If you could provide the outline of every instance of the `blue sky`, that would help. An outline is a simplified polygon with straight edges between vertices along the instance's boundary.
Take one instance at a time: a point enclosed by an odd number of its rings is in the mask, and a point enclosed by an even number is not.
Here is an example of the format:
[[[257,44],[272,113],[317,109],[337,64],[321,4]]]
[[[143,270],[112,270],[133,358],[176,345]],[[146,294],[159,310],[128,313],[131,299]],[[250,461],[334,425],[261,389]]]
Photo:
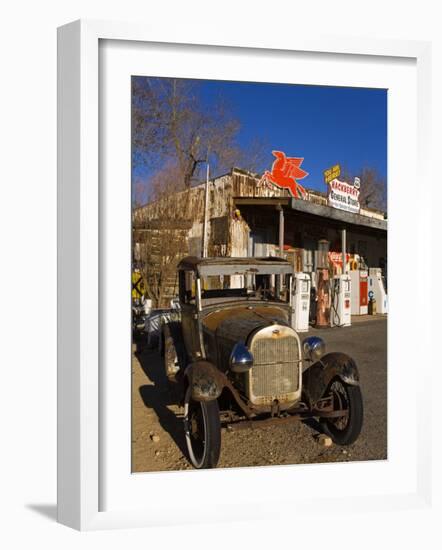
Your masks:
[[[270,169],[273,161],[272,149],[282,150],[289,156],[305,157],[302,167],[310,174],[301,181],[306,187],[326,191],[323,179],[323,170],[337,163],[356,175],[365,167],[375,168],[386,180],[387,172],[387,90],[375,89],[279,84],[212,81],[200,80],[198,84],[202,101],[208,106],[220,97],[224,98],[235,116],[239,119],[241,126],[238,136],[239,144],[245,146],[257,137],[269,144],[268,158],[263,167]],[[134,166],[134,174],[138,172]]]

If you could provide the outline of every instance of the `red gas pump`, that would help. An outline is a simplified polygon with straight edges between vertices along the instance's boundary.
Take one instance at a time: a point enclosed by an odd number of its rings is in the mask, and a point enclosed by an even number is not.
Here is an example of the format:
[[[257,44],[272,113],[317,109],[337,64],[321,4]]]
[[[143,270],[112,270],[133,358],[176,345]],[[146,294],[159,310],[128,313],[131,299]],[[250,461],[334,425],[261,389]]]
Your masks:
[[[354,270],[350,271],[351,281],[351,315],[364,315],[368,314],[368,271],[363,269],[361,270]]]

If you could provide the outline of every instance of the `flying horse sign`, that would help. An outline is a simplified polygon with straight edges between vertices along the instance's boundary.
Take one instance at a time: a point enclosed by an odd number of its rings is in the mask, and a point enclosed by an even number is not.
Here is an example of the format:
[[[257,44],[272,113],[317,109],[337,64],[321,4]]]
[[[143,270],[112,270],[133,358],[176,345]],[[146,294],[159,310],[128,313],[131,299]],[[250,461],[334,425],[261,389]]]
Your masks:
[[[287,157],[284,152],[278,151],[272,151],[272,154],[277,158],[273,163],[271,172],[267,171],[263,174],[260,183],[265,183],[276,186],[281,189],[288,189],[289,193],[295,198],[306,199],[306,191],[304,187],[299,184],[297,180],[302,179],[308,175],[308,172],[304,171],[300,166],[305,158],[291,157]]]

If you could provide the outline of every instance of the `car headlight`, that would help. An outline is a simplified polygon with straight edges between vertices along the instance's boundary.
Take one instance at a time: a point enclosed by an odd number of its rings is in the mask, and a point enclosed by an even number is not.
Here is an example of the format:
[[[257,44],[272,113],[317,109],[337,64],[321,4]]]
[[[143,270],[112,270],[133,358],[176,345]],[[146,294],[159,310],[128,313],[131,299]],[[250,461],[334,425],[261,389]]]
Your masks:
[[[242,343],[237,343],[234,347],[231,354],[230,359],[230,367],[233,372],[238,373],[242,373],[248,371],[253,365],[253,356],[246,346]]]
[[[304,356],[312,361],[316,361],[324,355],[326,349],[325,342],[319,337],[315,336],[311,336],[303,340],[303,348]]]

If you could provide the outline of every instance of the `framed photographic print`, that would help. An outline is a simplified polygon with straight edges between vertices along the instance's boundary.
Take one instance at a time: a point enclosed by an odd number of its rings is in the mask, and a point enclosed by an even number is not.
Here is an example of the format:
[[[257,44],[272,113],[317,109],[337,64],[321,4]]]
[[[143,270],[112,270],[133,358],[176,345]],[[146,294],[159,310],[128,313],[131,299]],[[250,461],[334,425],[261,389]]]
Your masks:
[[[345,39],[272,38],[272,44],[246,38],[234,42],[193,43],[184,33],[170,36],[135,25],[82,21],[59,28],[59,217],[58,496],[59,522],[80,529],[285,517],[292,513],[328,513],[338,501],[359,510],[424,506],[430,495],[425,397],[428,374],[424,348],[419,359],[421,370],[416,377],[416,359],[404,343],[415,341],[413,324],[404,320],[424,318],[430,306],[417,282],[424,277],[422,236],[429,234],[423,205],[411,199],[417,168],[425,181],[429,112],[426,83],[429,76],[429,47],[426,43]],[[408,299],[411,276],[405,277],[403,258],[413,249],[417,300]],[[234,514],[229,504],[234,491],[237,506]],[[418,220],[420,232],[408,220]]]

